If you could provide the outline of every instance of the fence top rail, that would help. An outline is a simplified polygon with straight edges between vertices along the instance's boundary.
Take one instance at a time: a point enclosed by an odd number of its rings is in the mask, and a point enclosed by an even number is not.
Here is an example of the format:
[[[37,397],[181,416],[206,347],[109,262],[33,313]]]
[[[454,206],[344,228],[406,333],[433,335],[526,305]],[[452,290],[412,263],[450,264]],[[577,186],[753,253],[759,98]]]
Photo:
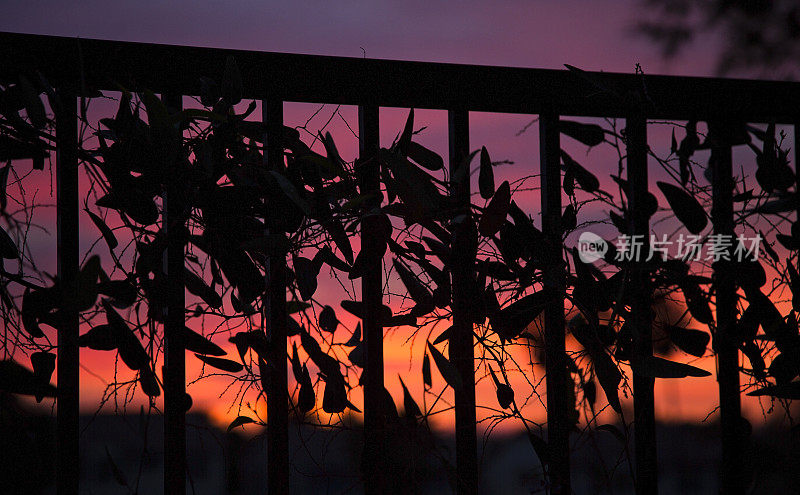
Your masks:
[[[569,116],[620,117],[641,112],[649,119],[704,120],[734,120],[791,124],[800,121],[800,82],[668,76],[485,66],[278,53],[115,41],[0,32],[0,81],[13,80],[18,73],[42,73],[52,85],[73,84],[79,89],[116,90],[120,88],[195,95],[199,94],[201,76],[221,81],[228,56],[233,57],[242,75],[243,97],[252,99],[277,98],[285,101],[480,111],[537,114],[547,109]]]

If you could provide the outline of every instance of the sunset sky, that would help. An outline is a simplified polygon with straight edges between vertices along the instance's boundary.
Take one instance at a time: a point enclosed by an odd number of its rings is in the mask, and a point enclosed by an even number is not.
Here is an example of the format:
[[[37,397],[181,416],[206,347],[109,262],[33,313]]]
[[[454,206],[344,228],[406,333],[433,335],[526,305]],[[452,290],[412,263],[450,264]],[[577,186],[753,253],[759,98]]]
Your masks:
[[[642,2],[634,0],[568,0],[553,2],[519,0],[498,2],[468,0],[455,4],[442,0],[396,2],[390,1],[290,2],[240,1],[223,2],[147,1],[133,3],[90,1],[76,3],[52,1],[18,2],[3,0],[0,29],[17,32],[269,51],[360,57],[380,58],[545,68],[562,68],[565,63],[592,70],[631,72],[638,61],[646,72],[688,75],[710,75],[713,71],[715,41],[700,39],[686,55],[668,63],[662,61],[657,49],[633,34],[635,24],[645,13]]]
[[[588,0],[483,2],[407,1],[270,2],[258,1],[222,2],[114,2],[90,0],[75,5],[58,1],[23,2],[0,0],[0,30],[4,31],[281,52],[544,68],[563,68],[564,63],[590,70],[632,72],[638,62],[647,74],[713,75],[717,42],[712,38],[701,39],[675,60],[663,61],[657,48],[633,33],[636,20],[643,15],[643,1]],[[538,170],[538,146],[535,126],[519,137],[517,133],[532,119],[528,116],[472,114],[471,148],[486,144],[495,159],[509,159],[516,163],[498,172],[502,178],[522,177]],[[714,377],[657,382],[657,416],[667,420],[702,420],[717,404],[716,382]],[[426,334],[422,334],[411,346],[401,328],[386,337],[386,383],[399,406],[403,402],[397,375],[401,374],[420,403],[422,390],[419,365]],[[114,363],[114,354],[83,350],[84,367],[101,378],[82,372],[82,400],[87,412],[94,409]],[[208,410],[222,425],[236,416],[235,411],[228,411],[233,396],[217,397],[228,380],[211,379],[189,387],[197,408]],[[430,126],[418,139],[424,144],[446,155],[446,113],[439,111],[417,112],[418,126]],[[355,122],[355,108],[342,108],[342,119],[335,119],[329,127],[346,160],[354,158],[357,148],[343,121]],[[407,109],[383,109],[381,116],[382,145],[388,145],[401,128]],[[287,125],[300,125],[311,115],[318,105],[286,104]],[[596,170],[608,170],[617,163],[609,150],[595,150],[584,160]],[[479,403],[496,407],[493,385],[487,380],[478,385]],[[530,194],[520,201],[536,219],[538,196]],[[323,284],[321,290],[330,290],[330,303],[338,309],[340,295],[334,284]],[[189,380],[197,376],[201,364],[192,356],[187,356]],[[653,141],[668,146],[669,131],[653,129]],[[745,404],[750,417],[758,417],[758,402],[749,399]],[[533,405],[525,411],[537,420],[543,419],[543,408]],[[225,333],[213,339],[235,355]],[[84,222],[84,240],[98,237],[88,222]],[[692,363],[714,372],[713,358]],[[320,115],[318,124],[323,123],[335,108],[329,106]],[[587,149],[565,141],[582,158]],[[441,377],[434,371],[434,385],[441,386]],[[350,330],[355,324],[339,313]],[[346,331],[335,339],[343,342],[348,336]],[[675,358],[688,363],[690,355]],[[447,418],[438,423],[446,427]]]

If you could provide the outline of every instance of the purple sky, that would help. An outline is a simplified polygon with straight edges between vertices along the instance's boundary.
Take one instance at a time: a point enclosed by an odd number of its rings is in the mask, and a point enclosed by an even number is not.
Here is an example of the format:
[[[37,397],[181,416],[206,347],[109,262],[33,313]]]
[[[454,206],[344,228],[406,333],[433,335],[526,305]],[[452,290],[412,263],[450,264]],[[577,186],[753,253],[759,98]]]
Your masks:
[[[287,2],[245,1],[210,2],[160,1],[121,2],[89,0],[80,2],[0,0],[0,30],[33,33],[273,51],[362,57],[362,46],[368,57],[547,68],[561,68],[565,62],[585,69],[630,72],[639,61],[646,72],[688,75],[710,75],[713,69],[713,43],[704,39],[682,57],[668,63],[662,61],[657,49],[631,31],[636,20],[645,14],[642,0],[565,0],[554,2],[513,0],[504,2],[426,0],[356,2],[351,0]]]

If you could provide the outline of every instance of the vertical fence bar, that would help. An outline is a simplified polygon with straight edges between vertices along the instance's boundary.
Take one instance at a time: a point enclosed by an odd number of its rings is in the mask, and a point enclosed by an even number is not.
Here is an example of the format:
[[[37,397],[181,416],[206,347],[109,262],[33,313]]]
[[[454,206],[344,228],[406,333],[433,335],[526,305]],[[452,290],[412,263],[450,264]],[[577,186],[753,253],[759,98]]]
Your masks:
[[[268,491],[269,495],[284,495],[289,493],[288,388],[287,353],[287,330],[286,271],[285,233],[278,231],[272,232],[266,233],[270,238],[269,245],[274,249],[270,253],[268,261],[268,287],[265,300],[264,310],[267,314],[265,320],[267,324],[265,328],[269,345],[268,367],[270,371],[267,394],[267,409],[268,425],[267,429]],[[262,121],[266,124],[267,132],[265,143],[266,166],[270,169],[282,172],[284,168],[283,125],[283,101],[276,99],[262,100]],[[267,208],[271,207],[267,200]]]
[[[183,328],[185,324],[185,292],[183,279],[185,244],[184,226],[185,222],[183,182],[178,172],[177,163],[171,163],[174,169],[168,176],[162,214],[162,224],[166,234],[167,246],[163,256],[163,269],[165,278],[164,359],[164,439],[165,443],[164,478],[164,493],[182,494],[186,492],[186,432],[185,417],[186,401],[185,378],[185,345],[183,335]],[[166,94],[161,97],[171,114],[182,110],[182,96],[174,94]],[[179,140],[174,146],[182,146]]]
[[[795,187],[795,193],[797,202],[796,217],[796,221],[800,221],[800,123],[798,123],[793,125],[794,148],[794,156],[795,178],[796,182]],[[761,241],[765,242],[767,241],[763,240]]]
[[[569,457],[570,409],[567,388],[573,386],[570,378],[565,357],[565,330],[564,301],[566,289],[563,261],[562,218],[559,117],[554,111],[540,114],[539,123],[541,190],[542,228],[548,242],[546,258],[552,261],[543,268],[544,287],[559,296],[547,305],[544,315],[545,329],[545,356],[547,399],[547,423],[550,457],[548,474],[553,494],[571,494]]]
[[[60,88],[58,93],[60,106],[56,111],[57,209],[57,273],[59,282],[65,290],[75,290],[79,264],[79,200],[78,177],[78,134],[77,107],[78,101],[75,91],[70,88]],[[57,406],[57,491],[58,495],[77,494],[79,486],[79,314],[72,308],[64,308],[66,315],[57,335],[57,382],[58,387]]]
[[[361,284],[362,298],[365,308],[363,323],[363,335],[366,352],[364,375],[364,433],[365,437],[363,463],[365,478],[365,493],[379,495],[388,491],[385,475],[384,459],[386,455],[384,400],[383,337],[383,323],[381,319],[382,295],[382,260],[377,260],[374,265],[365,269]],[[380,167],[377,156],[379,148],[379,108],[375,106],[359,106],[358,111],[359,137],[359,174],[361,194],[380,193]],[[377,230],[382,228],[376,215],[370,215],[370,210],[380,206],[380,198],[367,206],[367,213],[362,221],[361,242],[361,250],[373,251],[380,249],[373,244],[382,236]]]
[[[739,364],[739,353],[736,340],[732,335],[735,331],[737,303],[737,291],[733,273],[733,268],[729,261],[721,260],[714,264],[714,284],[716,291],[716,328],[714,339],[717,363],[717,378],[719,387],[722,445],[721,494],[731,494],[744,493],[745,485],[742,475],[743,471],[741,437],[741,416]],[[732,152],[731,147],[724,138],[727,134],[723,124],[708,123],[710,134],[713,139],[711,164],[712,170],[712,220],[714,233],[729,236],[734,235],[733,201]]]
[[[643,115],[633,115],[626,120],[628,192],[631,235],[642,236],[643,245],[640,257],[642,262],[634,263],[631,280],[634,297],[632,305],[633,333],[634,346],[631,361],[633,373],[634,414],[635,430],[636,490],[637,495],[653,495],[657,493],[657,457],[654,410],[654,379],[638,373],[638,361],[653,355],[651,320],[651,291],[648,271],[642,259],[647,256],[649,244],[649,219],[643,206],[648,190],[647,151],[647,135],[646,120]]]
[[[473,324],[469,309],[470,303],[468,286],[473,276],[474,259],[460,259],[458,250],[469,251],[465,246],[452,246],[451,264],[453,325],[449,340],[449,358],[460,374],[463,385],[460,390],[455,391],[455,426],[456,434],[457,486],[459,495],[476,494],[478,489],[477,441],[476,427]],[[467,159],[469,155],[469,113],[465,110],[450,110],[448,114],[449,138],[449,165],[451,181],[451,196],[455,201],[460,214],[466,214],[469,220],[456,225],[456,229],[471,228],[470,199],[470,190],[469,171],[459,172],[460,167],[470,167]],[[460,177],[461,181],[453,182],[452,177]]]

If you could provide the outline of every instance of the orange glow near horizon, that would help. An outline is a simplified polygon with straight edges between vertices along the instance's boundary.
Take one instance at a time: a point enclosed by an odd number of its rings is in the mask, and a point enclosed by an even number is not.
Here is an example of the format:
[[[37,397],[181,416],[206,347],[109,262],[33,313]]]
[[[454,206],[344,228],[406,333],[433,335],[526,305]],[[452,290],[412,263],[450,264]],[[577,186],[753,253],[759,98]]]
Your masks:
[[[676,360],[689,363],[713,373],[710,377],[677,379],[657,379],[655,383],[656,417],[658,421],[675,423],[708,421],[713,422],[717,420],[718,391],[716,381],[714,356],[696,358],[683,354],[671,357]],[[433,386],[423,399],[423,386],[420,368],[427,335],[424,328],[413,340],[406,342],[410,334],[407,326],[386,331],[384,347],[385,383],[398,408],[402,412],[402,390],[398,376],[402,377],[411,394],[421,407],[430,406],[432,399],[444,388],[444,382],[436,367],[432,366]],[[192,412],[205,413],[219,428],[224,428],[240,414],[254,416],[246,406],[241,411],[235,406],[235,385],[226,393],[222,393],[231,383],[231,378],[213,376],[189,385],[186,391],[194,398]],[[116,353],[82,349],[81,403],[83,414],[95,414],[106,387],[106,382],[99,378],[112,377]],[[495,388],[490,378],[480,380],[486,370],[480,369],[477,375],[476,400],[478,407],[479,432],[488,427],[484,420],[499,408],[495,395]],[[546,423],[546,411],[542,403],[546,402],[545,383],[542,379],[544,368],[537,364],[532,371],[528,370],[528,378],[539,385],[536,390],[541,396],[541,404],[535,396],[521,409],[527,420],[540,424]],[[769,400],[742,395],[743,416],[755,422],[769,406]],[[430,416],[431,427],[445,434],[453,430],[453,410],[448,410]],[[494,428],[495,433],[509,434],[522,430],[519,419],[506,419]],[[531,389],[520,373],[509,373],[510,383],[517,393],[517,400],[520,405],[521,392]],[[187,383],[200,375],[202,362],[187,352]],[[594,421],[593,425],[618,422],[621,418],[607,407]],[[138,390],[125,410],[130,413],[137,413],[140,405],[147,405],[147,398]],[[621,390],[620,395],[626,422],[632,421],[632,398]],[[219,335],[213,340],[227,351],[231,358],[238,359],[235,346]],[[363,409],[362,388],[356,387],[349,392],[349,398],[359,409]],[[262,396],[255,407],[260,419],[266,419],[265,401]],[[602,389],[598,386],[597,409],[607,406]],[[121,382],[134,376],[121,365],[118,378]],[[336,342],[343,342],[348,336],[346,330],[340,328],[336,335]],[[102,410],[107,413],[114,411],[115,404],[112,399]],[[569,336],[567,348],[576,350],[580,347]],[[442,398],[452,405],[452,392],[448,389]],[[353,329],[356,319],[351,317],[350,321],[342,318],[344,324]],[[431,340],[447,325],[442,324],[432,335]],[[630,378],[631,372],[627,365],[623,365],[623,371]],[[320,420],[324,422],[329,416],[320,411]],[[290,371],[290,392],[295,384]],[[124,395],[121,391],[118,404],[123,405]],[[437,411],[447,407],[440,402],[436,407]],[[586,425],[586,416],[582,413],[581,424]],[[257,395],[250,393],[247,398],[252,401]],[[156,399],[159,406],[163,403],[163,396]],[[523,364],[526,357],[517,355]],[[358,418],[363,416],[358,413],[353,413]],[[322,399],[318,395],[318,407]]]

